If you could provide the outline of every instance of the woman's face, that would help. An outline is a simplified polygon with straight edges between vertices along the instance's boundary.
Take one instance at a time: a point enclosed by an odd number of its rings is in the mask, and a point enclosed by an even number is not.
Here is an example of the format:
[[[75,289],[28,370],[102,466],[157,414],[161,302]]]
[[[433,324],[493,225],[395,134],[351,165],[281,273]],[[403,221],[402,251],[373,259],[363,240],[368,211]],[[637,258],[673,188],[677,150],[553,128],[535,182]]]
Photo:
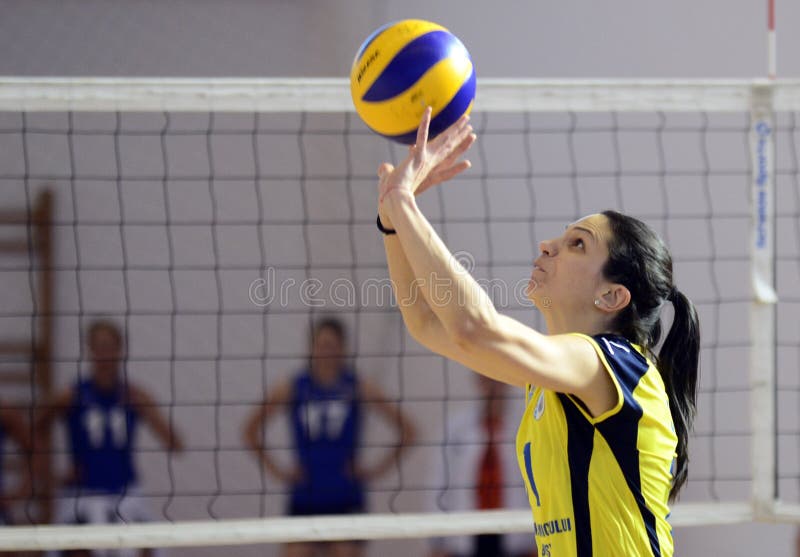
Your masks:
[[[540,247],[541,254],[535,261],[528,287],[528,297],[543,312],[555,307],[560,311],[584,310],[594,304],[594,300],[602,294],[602,288],[605,281],[602,270],[608,257],[608,244],[611,234],[607,217],[601,214],[594,214],[583,218],[567,226],[564,233],[559,237],[541,242]]]
[[[95,380],[103,384],[112,383],[116,380],[119,365],[122,355],[121,347],[117,337],[110,331],[104,328],[100,328],[93,333],[89,341],[90,356],[93,364],[94,376]]]
[[[313,340],[311,354],[313,366],[317,368],[324,368],[331,371],[338,370],[342,362],[344,355],[344,348],[342,340],[336,331],[328,327],[324,327],[315,333]]]

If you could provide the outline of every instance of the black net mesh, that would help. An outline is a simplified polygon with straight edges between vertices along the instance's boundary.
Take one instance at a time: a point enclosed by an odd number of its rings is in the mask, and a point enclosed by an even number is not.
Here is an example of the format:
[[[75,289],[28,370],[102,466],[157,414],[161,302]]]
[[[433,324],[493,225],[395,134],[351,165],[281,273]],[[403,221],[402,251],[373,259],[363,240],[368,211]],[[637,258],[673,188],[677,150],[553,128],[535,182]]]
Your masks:
[[[54,193],[50,362],[54,393],[88,375],[86,325],[96,317],[111,317],[123,330],[126,350],[120,374],[152,395],[159,413],[181,436],[186,449],[180,454],[165,448],[147,427],[141,427],[133,449],[139,481],[125,496],[139,498],[156,521],[281,515],[285,511],[287,487],[264,472],[242,442],[243,423],[265,395],[305,365],[310,322],[333,313],[348,326],[350,360],[359,373],[373,380],[417,425],[417,439],[390,472],[368,484],[368,510],[399,512],[451,507],[451,494],[472,489],[474,479],[452,473],[458,441],[446,433],[461,413],[481,403],[472,374],[425,351],[405,333],[391,293],[380,234],[375,230],[376,168],[381,160],[396,160],[404,151],[367,131],[352,114],[92,113],[0,113],[0,205],[32,211],[40,191]],[[523,293],[538,244],[581,216],[608,208],[620,209],[648,221],[667,241],[675,257],[677,284],[697,305],[702,323],[703,345],[699,413],[691,446],[691,473],[682,501],[745,500],[750,495],[749,328],[749,234],[751,169],[748,114],[682,113],[480,113],[472,117],[480,139],[471,156],[474,169],[423,197],[420,206],[461,262],[481,281],[502,311],[537,328],[543,324]],[[800,446],[797,433],[800,282],[800,190],[794,113],[778,117],[777,231],[779,476],[781,492],[796,501]],[[30,220],[2,225],[3,239],[22,233],[28,246],[0,259],[0,335],[25,343],[37,338],[43,314],[37,289],[43,270],[33,245],[34,227]],[[1,400],[30,418],[46,404],[39,385],[32,379],[5,384]],[[372,463],[397,444],[397,434],[385,421],[368,419],[359,458]],[[279,462],[291,462],[293,450],[286,412],[280,411],[265,433],[265,446]],[[67,469],[69,449],[63,424],[58,422],[45,456],[58,479]],[[29,356],[8,354],[1,363],[10,371],[29,365]],[[33,521],[38,511],[30,503],[12,511],[19,522]],[[522,394],[508,391],[508,406],[520,409]],[[503,480],[521,492],[522,481],[515,475]],[[9,483],[21,470],[12,466],[6,474]],[[502,441],[513,454],[511,434]],[[46,479],[34,474],[40,492]],[[17,450],[8,442],[7,459]]]

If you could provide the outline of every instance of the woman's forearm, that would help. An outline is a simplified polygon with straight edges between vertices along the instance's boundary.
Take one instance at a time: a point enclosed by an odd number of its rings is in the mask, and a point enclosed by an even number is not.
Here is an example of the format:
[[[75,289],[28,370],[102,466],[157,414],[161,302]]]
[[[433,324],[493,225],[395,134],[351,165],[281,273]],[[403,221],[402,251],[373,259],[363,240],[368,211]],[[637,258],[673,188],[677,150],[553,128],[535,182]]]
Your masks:
[[[384,244],[390,277],[397,305],[402,315],[405,324],[412,336],[416,336],[417,332],[423,330],[427,322],[431,319],[438,319],[431,310],[420,289],[419,281],[417,281],[412,268],[404,252],[397,235],[385,235]]]
[[[496,311],[489,297],[476,281],[456,261],[417,206],[413,196],[401,190],[395,190],[388,193],[383,200],[383,211],[388,214],[397,233],[396,238],[387,240],[386,244],[401,244],[387,248],[393,250],[389,265],[393,280],[402,276],[406,294],[417,293],[423,296],[428,309],[438,318],[449,335],[457,341],[469,337],[476,328],[492,322],[496,315]],[[402,268],[398,251],[408,264],[408,268]],[[391,262],[395,262],[395,270],[391,271]]]

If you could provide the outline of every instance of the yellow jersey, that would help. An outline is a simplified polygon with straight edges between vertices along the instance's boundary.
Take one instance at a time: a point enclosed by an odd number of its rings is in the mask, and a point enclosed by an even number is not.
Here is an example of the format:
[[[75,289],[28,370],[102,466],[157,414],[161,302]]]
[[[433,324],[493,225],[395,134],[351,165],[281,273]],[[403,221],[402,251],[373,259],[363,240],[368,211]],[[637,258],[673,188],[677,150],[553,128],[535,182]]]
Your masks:
[[[625,557],[642,556],[671,557],[673,553],[672,531],[668,521],[669,513],[668,500],[673,478],[677,441],[664,384],[659,371],[643,354],[640,348],[620,336],[603,334],[592,337],[578,334],[592,344],[615,385],[618,395],[617,406],[599,416],[593,418],[582,402],[574,396],[530,386],[526,389],[526,407],[516,439],[517,455],[533,512],[535,533],[540,557]]]

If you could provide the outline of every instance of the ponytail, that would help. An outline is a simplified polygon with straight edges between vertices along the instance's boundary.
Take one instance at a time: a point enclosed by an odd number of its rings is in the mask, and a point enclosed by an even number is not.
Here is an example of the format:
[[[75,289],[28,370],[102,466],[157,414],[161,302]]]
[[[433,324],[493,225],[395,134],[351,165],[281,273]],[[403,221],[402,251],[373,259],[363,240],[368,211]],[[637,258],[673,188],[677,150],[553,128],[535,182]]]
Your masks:
[[[688,473],[688,441],[696,412],[700,342],[700,334],[699,321],[694,305],[683,293],[673,288],[667,299],[672,302],[674,309],[673,323],[658,355],[658,368],[664,380],[674,426],[677,437],[677,458],[669,500],[675,500],[682,486],[686,482]]]
[[[700,341],[699,318],[691,301],[674,287],[672,258],[666,246],[650,227],[638,219],[611,210],[602,212],[608,218],[612,236],[609,240],[609,256],[603,270],[604,277],[610,281],[625,285],[631,293],[631,302],[617,316],[611,325],[613,330],[643,347],[649,356],[653,356],[661,336],[661,311],[665,301],[670,301],[674,308],[673,322],[658,356],[653,358],[663,378],[677,440],[677,456],[669,500],[675,500],[688,475],[688,441],[696,411]]]

